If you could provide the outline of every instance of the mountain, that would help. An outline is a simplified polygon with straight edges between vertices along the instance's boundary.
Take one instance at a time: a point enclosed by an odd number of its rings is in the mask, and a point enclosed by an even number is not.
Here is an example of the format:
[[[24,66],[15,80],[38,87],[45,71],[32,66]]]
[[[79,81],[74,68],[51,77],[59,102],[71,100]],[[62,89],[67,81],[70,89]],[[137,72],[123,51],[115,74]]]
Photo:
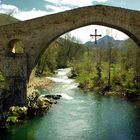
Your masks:
[[[89,41],[84,44],[85,45],[89,47],[103,46],[108,46],[110,42],[112,44],[114,45],[112,46],[117,45],[117,46],[123,41],[117,40],[116,40],[112,37],[107,35],[105,36],[104,36],[101,38],[97,40],[97,46],[93,41]]]
[[[0,26],[9,24],[14,23],[20,21],[15,18],[9,15],[4,14],[0,14]]]

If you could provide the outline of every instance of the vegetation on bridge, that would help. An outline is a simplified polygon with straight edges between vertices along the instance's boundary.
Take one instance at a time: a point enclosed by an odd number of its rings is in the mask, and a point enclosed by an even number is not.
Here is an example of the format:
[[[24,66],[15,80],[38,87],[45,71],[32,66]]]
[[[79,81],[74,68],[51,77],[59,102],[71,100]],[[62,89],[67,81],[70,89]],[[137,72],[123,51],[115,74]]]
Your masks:
[[[5,80],[1,72],[0,73],[0,89],[4,87],[4,82]]]

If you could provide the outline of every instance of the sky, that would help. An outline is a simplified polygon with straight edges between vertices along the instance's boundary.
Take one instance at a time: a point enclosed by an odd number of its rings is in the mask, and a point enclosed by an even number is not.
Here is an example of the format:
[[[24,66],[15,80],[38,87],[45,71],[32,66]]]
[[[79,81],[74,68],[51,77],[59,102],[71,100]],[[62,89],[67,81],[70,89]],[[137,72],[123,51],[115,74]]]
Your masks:
[[[4,13],[9,14],[20,20],[26,20],[38,17],[55,13],[80,7],[89,6],[98,4],[107,5],[113,6],[126,8],[140,11],[140,0],[0,0],[0,13]],[[93,34],[95,29],[97,29],[98,33],[103,35],[104,36],[108,34],[108,29],[110,34],[109,35],[119,40],[123,40],[128,38],[126,35],[121,32],[117,31],[117,30],[102,26],[93,25],[89,26],[88,26],[77,29],[70,32],[72,36],[74,36],[82,42],[84,43],[88,41],[92,41],[92,39],[89,34]]]

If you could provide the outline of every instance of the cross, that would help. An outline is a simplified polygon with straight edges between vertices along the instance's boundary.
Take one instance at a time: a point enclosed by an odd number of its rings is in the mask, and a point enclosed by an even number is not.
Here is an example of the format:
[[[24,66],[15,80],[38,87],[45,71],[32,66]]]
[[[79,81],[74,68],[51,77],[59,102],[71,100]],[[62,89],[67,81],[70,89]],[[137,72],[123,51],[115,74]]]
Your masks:
[[[90,34],[90,37],[93,37],[91,38],[95,37],[95,44],[97,44],[97,37],[101,37],[103,35],[100,34],[99,36],[97,33],[97,29],[95,29],[95,34],[93,35],[94,34]]]

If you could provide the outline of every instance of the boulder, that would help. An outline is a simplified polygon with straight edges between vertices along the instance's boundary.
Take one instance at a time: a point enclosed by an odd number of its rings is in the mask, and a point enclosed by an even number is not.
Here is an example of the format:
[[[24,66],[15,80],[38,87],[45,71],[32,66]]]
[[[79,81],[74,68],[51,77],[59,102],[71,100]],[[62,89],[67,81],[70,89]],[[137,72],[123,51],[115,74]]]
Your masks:
[[[62,96],[60,95],[45,95],[46,98],[56,100],[60,99]]]
[[[47,110],[48,112],[48,110],[50,107],[52,103],[51,103],[47,100],[46,99],[44,96],[41,95],[37,97],[35,96],[32,100],[32,96],[31,99],[29,99],[28,105],[27,116],[31,118],[31,117],[39,115],[43,115]]]

